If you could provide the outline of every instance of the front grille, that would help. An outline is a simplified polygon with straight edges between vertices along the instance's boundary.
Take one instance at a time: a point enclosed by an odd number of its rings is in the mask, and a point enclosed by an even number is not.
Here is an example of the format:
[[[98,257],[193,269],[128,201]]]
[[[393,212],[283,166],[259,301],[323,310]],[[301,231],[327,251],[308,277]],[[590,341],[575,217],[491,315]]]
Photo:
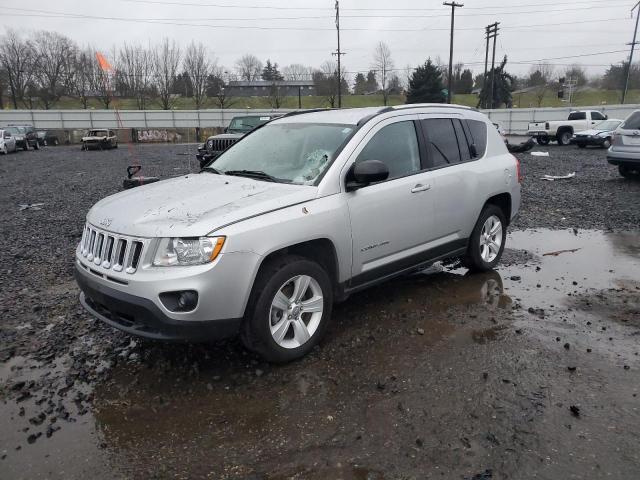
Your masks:
[[[207,144],[209,150],[216,152],[221,152],[227,149],[239,140],[234,138],[230,138],[218,139],[214,138],[208,140]]]
[[[97,229],[87,222],[84,229],[80,245],[80,253],[87,261],[104,269],[119,272],[123,271],[128,274],[134,274],[142,262],[145,240],[115,234]]]

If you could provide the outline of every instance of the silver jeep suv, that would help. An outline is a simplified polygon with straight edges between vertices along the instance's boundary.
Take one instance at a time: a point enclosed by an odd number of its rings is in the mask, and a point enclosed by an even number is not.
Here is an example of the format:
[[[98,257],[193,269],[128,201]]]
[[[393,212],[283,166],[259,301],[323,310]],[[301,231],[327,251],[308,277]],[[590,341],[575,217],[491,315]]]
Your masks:
[[[245,345],[270,361],[289,361],[310,352],[326,331],[334,301],[343,300],[353,292],[404,273],[415,271],[443,259],[460,257],[470,270],[488,270],[497,264],[505,247],[506,227],[517,213],[520,201],[519,166],[486,116],[470,108],[440,105],[410,105],[394,107],[312,111],[286,115],[251,132],[201,172],[128,190],[103,199],[89,211],[82,239],[76,251],[76,279],[82,291],[80,301],[91,314],[111,325],[132,334],[158,339],[209,340],[240,334]]]

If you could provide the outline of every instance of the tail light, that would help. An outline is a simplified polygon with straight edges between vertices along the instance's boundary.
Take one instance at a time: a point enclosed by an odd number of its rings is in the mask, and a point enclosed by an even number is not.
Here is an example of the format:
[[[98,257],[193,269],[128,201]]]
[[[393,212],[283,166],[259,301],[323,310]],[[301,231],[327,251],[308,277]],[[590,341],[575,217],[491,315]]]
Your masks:
[[[614,145],[622,145],[622,138],[620,134],[613,133],[615,134],[612,135],[611,144]]]
[[[545,125],[545,129],[548,130],[550,129],[550,125],[549,122],[546,122]]]
[[[521,172],[521,165],[519,160],[517,157],[513,156],[514,159],[516,163],[516,175],[517,181],[518,183],[522,183],[523,178]]]

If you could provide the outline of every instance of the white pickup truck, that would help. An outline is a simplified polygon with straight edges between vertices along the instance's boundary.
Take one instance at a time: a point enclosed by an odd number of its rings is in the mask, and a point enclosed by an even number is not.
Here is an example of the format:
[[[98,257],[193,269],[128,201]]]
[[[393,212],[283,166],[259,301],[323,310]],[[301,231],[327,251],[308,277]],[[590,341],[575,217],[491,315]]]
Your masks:
[[[590,129],[595,125],[607,119],[607,115],[594,110],[571,111],[567,119],[568,120],[535,122],[528,124],[528,130],[527,134],[535,138],[538,144],[542,145],[546,145],[553,140],[557,141],[559,145],[565,146],[570,144],[574,131],[578,131]]]

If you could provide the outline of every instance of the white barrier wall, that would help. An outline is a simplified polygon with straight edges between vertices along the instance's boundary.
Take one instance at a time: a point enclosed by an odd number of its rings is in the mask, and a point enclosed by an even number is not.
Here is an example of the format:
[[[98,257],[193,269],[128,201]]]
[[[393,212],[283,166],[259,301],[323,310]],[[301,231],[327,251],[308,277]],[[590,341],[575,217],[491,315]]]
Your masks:
[[[282,109],[278,110],[260,109],[208,109],[204,110],[124,110],[118,112],[122,123],[119,123],[114,110],[0,110],[0,127],[12,123],[25,123],[34,125],[37,129],[65,129],[116,128],[120,125],[125,128],[189,128],[226,127],[233,116],[252,114],[264,114],[276,112],[284,113],[292,110]],[[611,118],[625,119],[634,110],[640,109],[640,105],[605,105],[584,107],[540,108],[524,108],[483,110],[494,123],[499,123],[508,134],[526,134],[528,122],[566,119],[570,111],[578,109],[589,109],[598,110],[606,114]]]

